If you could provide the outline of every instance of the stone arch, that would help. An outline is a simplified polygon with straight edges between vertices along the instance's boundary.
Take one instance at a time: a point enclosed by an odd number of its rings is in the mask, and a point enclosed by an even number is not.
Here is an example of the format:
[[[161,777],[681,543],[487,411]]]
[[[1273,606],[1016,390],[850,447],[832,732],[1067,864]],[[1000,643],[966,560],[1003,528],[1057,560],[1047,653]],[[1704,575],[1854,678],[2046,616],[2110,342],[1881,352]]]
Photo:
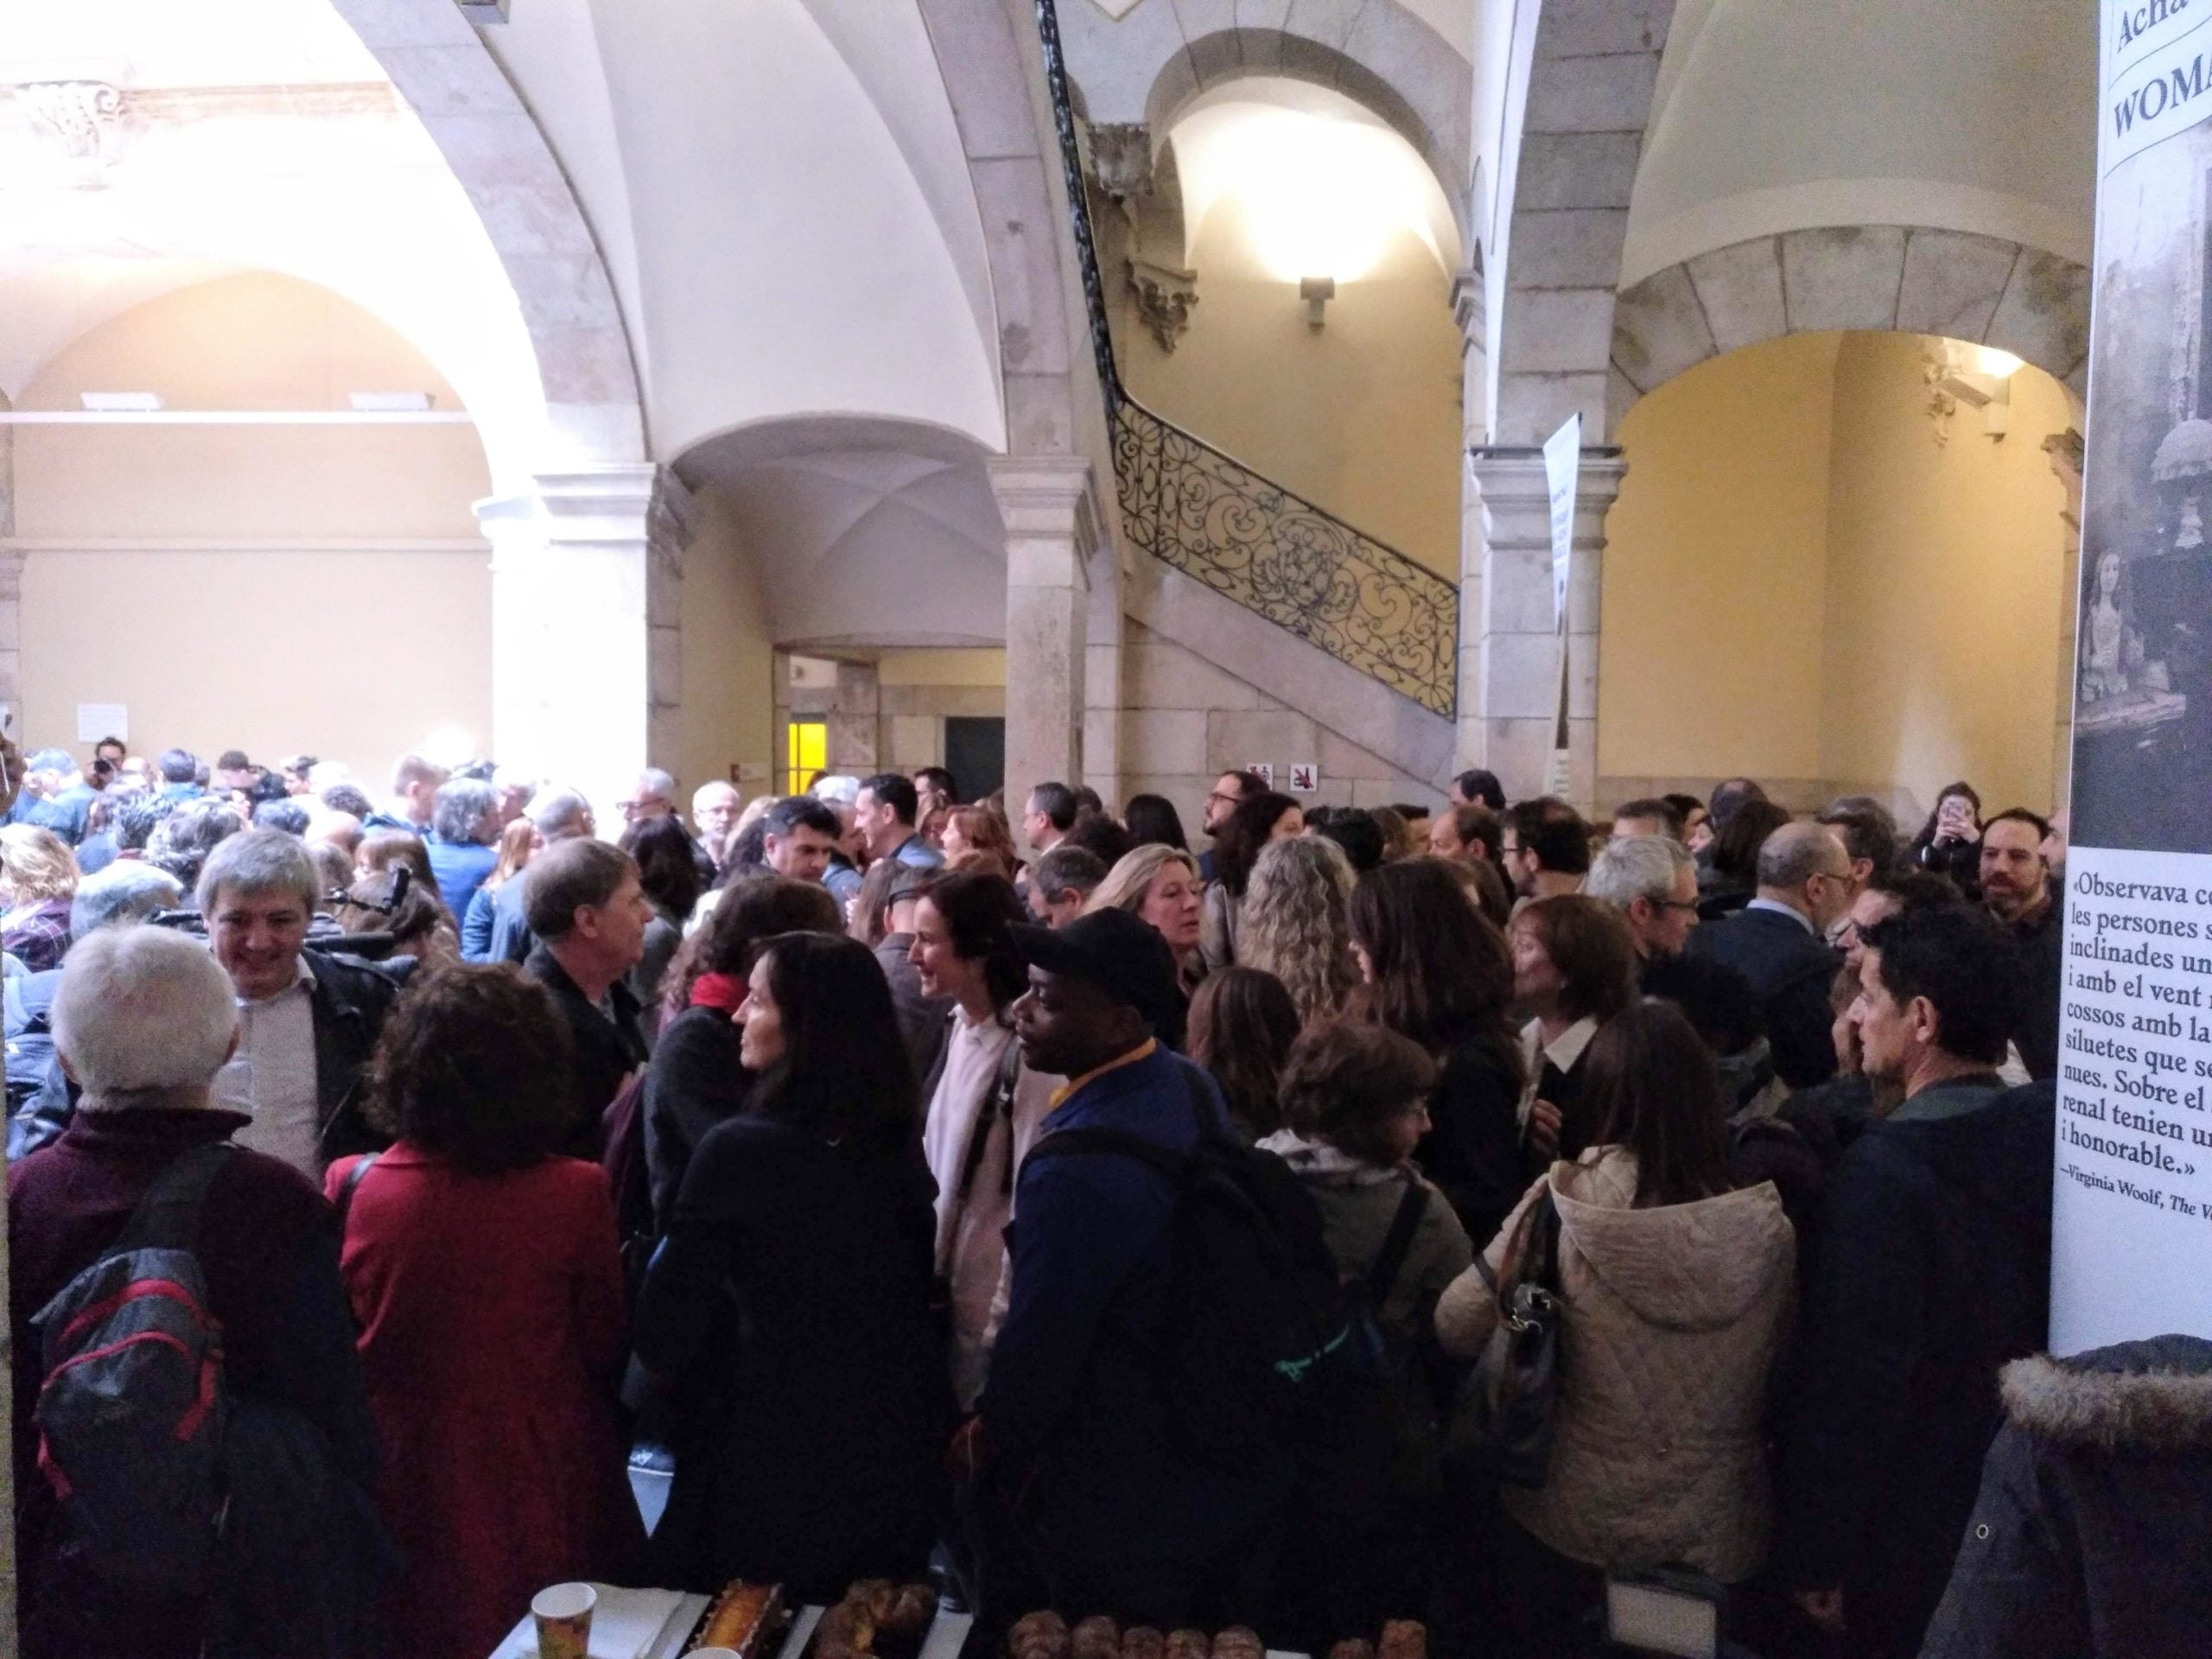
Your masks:
[[[1619,294],[1612,324],[1607,434],[1637,399],[1688,369],[1726,352],[1789,334],[1835,330],[1892,331],[1950,337],[2005,351],[2044,369],[2080,397],[2085,393],[2090,283],[2088,269],[2057,255],[2013,242],[1935,227],[1876,225],[1802,230],[1738,242],[1656,272]]]
[[[1469,239],[1469,76],[1451,72],[1458,56],[1428,27],[1391,0],[1375,0],[1339,44],[1291,27],[1297,12],[1279,29],[1232,27],[1187,39],[1185,48],[1162,62],[1146,99],[1144,120],[1156,148],[1185,108],[1203,92],[1240,79],[1276,76],[1335,90],[1371,111],[1407,141],[1435,175],[1465,242]]]
[[[332,0],[336,10],[381,65],[451,169],[480,219],[511,285],[536,359],[545,407],[544,452],[533,464],[550,469],[641,462],[647,455],[644,415],[629,341],[596,241],[542,131],[463,14],[448,0]]]
[[[1572,413],[1581,412],[1586,435],[1605,431],[1613,320],[1631,195],[1675,0],[1548,0],[1538,20],[1529,61],[1508,233],[1503,247],[1505,287],[1496,319],[1493,442],[1505,447],[1538,444]]]

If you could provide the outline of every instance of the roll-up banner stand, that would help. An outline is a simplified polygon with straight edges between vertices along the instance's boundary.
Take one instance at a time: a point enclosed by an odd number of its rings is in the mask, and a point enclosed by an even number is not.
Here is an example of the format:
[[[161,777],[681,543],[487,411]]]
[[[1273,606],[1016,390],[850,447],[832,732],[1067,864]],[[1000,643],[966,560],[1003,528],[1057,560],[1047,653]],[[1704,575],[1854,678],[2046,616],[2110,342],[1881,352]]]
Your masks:
[[[2095,246],[2065,925],[2065,955],[2056,1157],[2051,1344],[2059,1353],[2172,1332],[2212,1337],[2212,548],[2206,521],[2212,493],[2212,0],[2102,0]]]

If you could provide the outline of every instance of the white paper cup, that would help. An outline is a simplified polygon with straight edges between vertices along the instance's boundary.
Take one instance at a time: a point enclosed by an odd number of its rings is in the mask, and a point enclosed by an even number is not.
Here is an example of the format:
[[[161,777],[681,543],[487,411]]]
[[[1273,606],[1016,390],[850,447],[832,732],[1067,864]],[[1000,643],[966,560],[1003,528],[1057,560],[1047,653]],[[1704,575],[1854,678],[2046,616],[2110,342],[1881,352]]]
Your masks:
[[[690,1652],[686,1659],[741,1659],[737,1650],[726,1647],[715,1646],[694,1648]]]
[[[540,1659],[588,1659],[589,1631],[596,1601],[596,1590],[588,1583],[572,1582],[553,1586],[539,1592],[532,1600],[531,1610],[536,1624]]]

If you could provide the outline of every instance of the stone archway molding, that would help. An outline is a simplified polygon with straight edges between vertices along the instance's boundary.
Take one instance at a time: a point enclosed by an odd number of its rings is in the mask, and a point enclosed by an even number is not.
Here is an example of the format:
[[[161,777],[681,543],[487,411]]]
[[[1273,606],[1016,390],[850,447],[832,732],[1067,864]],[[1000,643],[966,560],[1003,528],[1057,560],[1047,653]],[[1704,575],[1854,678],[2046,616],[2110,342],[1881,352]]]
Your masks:
[[[333,5],[386,72],[450,168],[483,225],[509,281],[536,357],[546,409],[545,448],[533,464],[550,470],[644,461],[647,455],[644,416],[629,340],[596,241],[541,130],[460,10],[448,0],[333,0]]]
[[[1145,124],[1155,145],[1163,139],[1181,111],[1204,91],[1240,79],[1269,75],[1317,85],[1339,92],[1373,113],[1409,143],[1437,178],[1465,245],[1469,239],[1469,143],[1471,80],[1463,63],[1435,32],[1391,0],[1373,0],[1338,43],[1303,32],[1300,26],[1310,26],[1303,8],[1294,8],[1279,29],[1234,26],[1187,38],[1185,49],[1164,61],[1145,101]]]
[[[1764,236],[1704,253],[1647,277],[1620,294],[1614,314],[1607,409],[1609,433],[1637,399],[1687,370],[1727,352],[1786,334],[1834,330],[1894,331],[1961,340],[2007,352],[2046,371],[2082,397],[2087,376],[2090,275],[2086,268],[2056,254],[2011,241],[1936,227],[1875,225],[1808,229]]]

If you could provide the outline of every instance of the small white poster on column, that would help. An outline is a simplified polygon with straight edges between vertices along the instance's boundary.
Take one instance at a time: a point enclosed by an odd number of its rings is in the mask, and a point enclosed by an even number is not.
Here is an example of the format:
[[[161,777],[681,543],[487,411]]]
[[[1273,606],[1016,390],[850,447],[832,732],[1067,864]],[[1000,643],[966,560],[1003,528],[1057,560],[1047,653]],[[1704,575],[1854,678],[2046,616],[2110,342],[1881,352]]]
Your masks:
[[[2061,1353],[2174,1332],[2212,1337],[2212,556],[2204,525],[2206,478],[2171,459],[2177,444],[2212,416],[2212,340],[2174,319],[2199,314],[2211,278],[2212,130],[2198,10],[2104,0],[2096,251],[2074,698],[2074,734],[2054,1178],[2051,1347]]]
[[[1563,634],[1567,625],[1567,592],[1571,570],[1573,520],[1581,442],[1581,416],[1578,410],[1542,446],[1550,510],[1553,588],[1555,622]]]

